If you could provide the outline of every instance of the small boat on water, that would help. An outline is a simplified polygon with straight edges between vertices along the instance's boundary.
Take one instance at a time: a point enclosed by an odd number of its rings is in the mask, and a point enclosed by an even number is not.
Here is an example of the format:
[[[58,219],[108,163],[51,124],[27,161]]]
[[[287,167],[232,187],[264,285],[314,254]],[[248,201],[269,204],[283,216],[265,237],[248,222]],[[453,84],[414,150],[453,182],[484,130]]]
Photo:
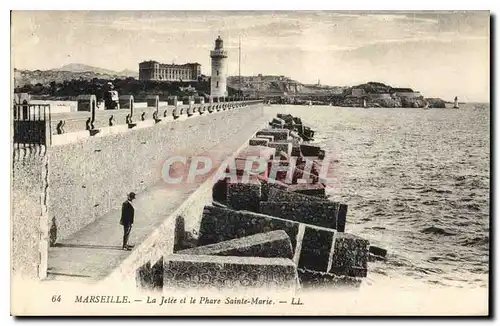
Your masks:
[[[454,101],[454,105],[453,108],[455,109],[459,109],[458,97],[455,97]]]
[[[312,101],[309,101],[308,104],[310,106],[312,106]]]

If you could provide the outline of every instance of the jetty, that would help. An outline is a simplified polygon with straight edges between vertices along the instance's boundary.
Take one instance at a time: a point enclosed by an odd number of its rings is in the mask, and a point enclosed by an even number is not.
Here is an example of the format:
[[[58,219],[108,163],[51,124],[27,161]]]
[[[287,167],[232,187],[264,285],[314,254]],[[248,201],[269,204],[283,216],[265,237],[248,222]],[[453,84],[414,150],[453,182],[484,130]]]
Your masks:
[[[239,288],[269,288],[297,290],[318,287],[358,286],[367,275],[369,258],[375,254],[381,259],[387,254],[382,248],[370,247],[369,241],[346,231],[347,204],[327,199],[325,177],[320,173],[326,154],[324,150],[310,143],[315,132],[303,124],[300,118],[285,114],[278,114],[266,128],[258,130],[248,142],[247,146],[234,156],[234,175],[216,180],[211,189],[211,203],[204,206],[199,216],[190,217],[199,220],[198,229],[194,234],[184,228],[185,221],[176,222],[173,252],[164,253],[149,260],[136,270],[136,283],[139,288],[149,290],[208,288],[214,290],[225,290]],[[255,165],[256,159],[265,162],[264,168],[247,170]],[[308,161],[313,168],[307,170]]]
[[[81,96],[79,112],[51,114],[50,104],[30,104],[28,98],[14,104],[13,137],[13,215],[12,266],[17,275],[48,281],[68,280],[93,283],[124,282],[141,288],[161,290],[173,287],[212,287],[216,289],[263,286],[295,290],[320,285],[359,285],[368,272],[367,263],[374,254],[382,260],[387,252],[371,246],[368,241],[347,231],[347,204],[328,199],[325,192],[328,177],[322,173],[327,152],[313,144],[315,132],[299,118],[288,114],[266,115],[262,100],[214,98],[206,103],[200,98],[182,100],[172,97],[163,105],[155,95],[143,106],[135,105],[130,97],[122,98],[120,109],[98,111],[92,96]],[[165,181],[165,163],[168,157],[184,157],[188,162],[204,157],[210,160],[213,169],[190,180],[172,184]],[[137,194],[134,204],[138,214],[129,241],[136,246],[130,251],[121,250],[122,229],[119,224],[122,203],[130,190]],[[226,170],[223,178],[213,178],[221,167]]]
[[[17,97],[13,106],[14,118],[11,125],[13,137],[12,158],[12,198],[13,202],[12,221],[12,269],[18,277],[46,280],[72,280],[95,282],[104,280],[118,270],[130,267],[133,271],[122,275],[134,275],[136,266],[130,261],[147,254],[159,240],[163,224],[168,224],[170,215],[189,210],[193,204],[192,200],[203,193],[202,180],[178,185],[174,187],[166,185],[162,178],[162,165],[169,156],[182,155],[187,158],[210,152],[215,167],[236,152],[266,121],[261,99],[213,98],[205,102],[198,98],[184,102],[172,96],[166,104],[154,100],[138,105],[124,105],[114,110],[97,110],[92,96],[81,96],[80,111],[52,114],[49,103],[31,103],[28,94]],[[132,252],[121,251],[122,230],[119,222],[121,204],[129,191],[137,192],[136,207],[140,216],[135,222],[130,241],[136,245]]]

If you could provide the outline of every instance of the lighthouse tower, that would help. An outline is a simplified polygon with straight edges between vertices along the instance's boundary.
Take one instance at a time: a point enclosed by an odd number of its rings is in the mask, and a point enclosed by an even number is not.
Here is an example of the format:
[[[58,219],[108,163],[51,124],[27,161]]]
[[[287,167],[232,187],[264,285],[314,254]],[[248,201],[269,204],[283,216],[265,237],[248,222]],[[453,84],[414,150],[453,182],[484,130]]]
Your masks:
[[[227,52],[223,48],[223,41],[219,35],[215,42],[215,46],[214,50],[210,51],[211,63],[212,70],[211,75],[211,97],[227,97],[227,88],[225,67],[225,63],[227,56]]]

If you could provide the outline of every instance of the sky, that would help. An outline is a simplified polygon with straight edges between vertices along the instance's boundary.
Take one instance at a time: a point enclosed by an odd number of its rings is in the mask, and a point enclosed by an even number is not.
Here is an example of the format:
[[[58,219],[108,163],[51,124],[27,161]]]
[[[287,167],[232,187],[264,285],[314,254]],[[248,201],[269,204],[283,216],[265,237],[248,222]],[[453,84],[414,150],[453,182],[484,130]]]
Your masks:
[[[11,48],[13,67],[18,69],[43,70],[61,67],[70,63],[79,63],[119,71],[126,69],[138,71],[138,63],[150,59],[165,63],[199,62],[202,66],[202,74],[210,75],[210,52],[218,35],[224,39],[224,46],[228,51],[227,70],[230,75],[238,75],[238,43],[241,38],[241,75],[284,75],[303,83],[318,83],[335,86],[354,85],[371,81],[377,81],[400,87],[409,87],[422,92],[425,97],[439,97],[449,100],[456,96],[465,101],[489,101],[490,93],[490,52],[489,48],[490,20],[488,11],[462,12],[408,12],[246,11],[13,11],[11,23]]]

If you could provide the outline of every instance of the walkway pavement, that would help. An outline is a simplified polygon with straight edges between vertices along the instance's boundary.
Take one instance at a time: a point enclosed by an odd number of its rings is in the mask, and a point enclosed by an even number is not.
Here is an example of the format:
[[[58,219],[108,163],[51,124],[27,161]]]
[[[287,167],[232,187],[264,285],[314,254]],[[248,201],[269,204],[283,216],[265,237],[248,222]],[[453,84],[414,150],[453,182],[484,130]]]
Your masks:
[[[57,246],[49,248],[48,267],[48,279],[59,280],[77,278],[81,280],[93,281],[102,279],[108,275],[126,259],[131,252],[121,250],[121,244],[123,233],[123,229],[119,223],[121,211],[121,207],[108,213],[61,242]],[[193,183],[177,185],[169,188],[164,181],[160,180],[143,192],[138,194],[134,204],[136,211],[136,216],[129,242],[137,246],[143,241],[201,185],[206,178],[202,178]],[[214,156],[213,165],[220,165],[226,157],[233,155],[260,127],[262,127],[270,118],[266,115],[251,122],[248,126],[237,135],[229,137],[221,144],[217,144],[205,151]],[[190,153],[191,157],[203,153]]]

